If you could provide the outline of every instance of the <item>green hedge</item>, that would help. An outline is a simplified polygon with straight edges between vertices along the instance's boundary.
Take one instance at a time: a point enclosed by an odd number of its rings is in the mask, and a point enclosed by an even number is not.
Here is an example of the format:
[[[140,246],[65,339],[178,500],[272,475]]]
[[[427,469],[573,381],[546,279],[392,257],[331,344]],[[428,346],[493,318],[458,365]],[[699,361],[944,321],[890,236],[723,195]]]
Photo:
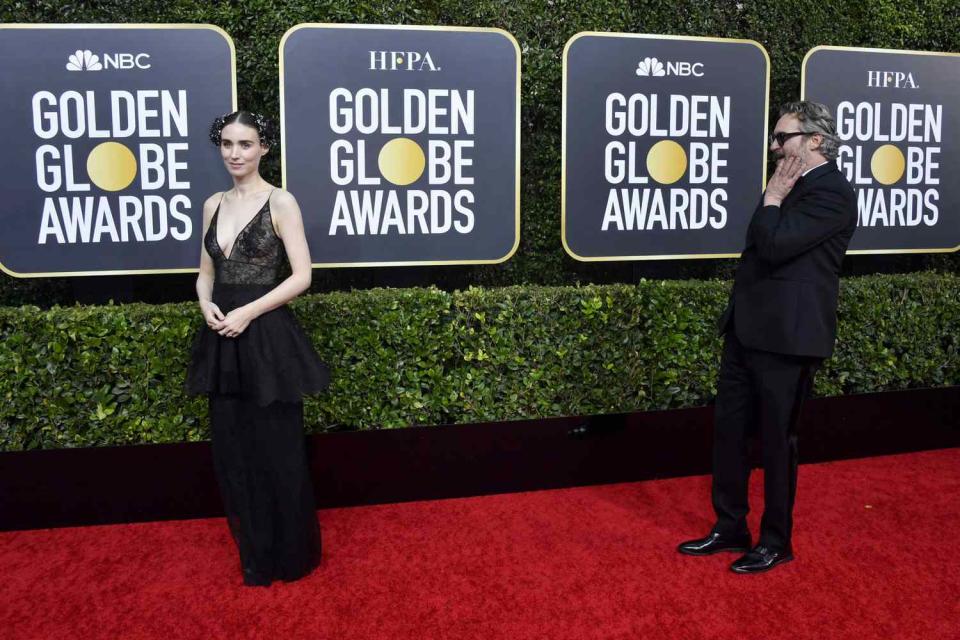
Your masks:
[[[458,289],[467,282],[480,285],[545,284],[631,280],[631,271],[620,264],[576,263],[565,255],[560,243],[561,68],[563,47],[569,38],[579,31],[616,31],[757,39],[771,56],[771,106],[799,97],[801,60],[810,47],[825,44],[960,52],[960,9],[956,0],[655,0],[592,0],[588,2],[557,0],[399,0],[392,2],[358,2],[354,0],[247,0],[240,2],[197,0],[139,0],[66,3],[38,0],[31,2],[5,2],[0,9],[0,21],[35,23],[127,23],[184,22],[216,24],[229,33],[236,42],[239,102],[244,107],[278,115],[278,44],[286,29],[301,22],[325,22],[480,26],[504,28],[516,36],[522,49],[522,244],[515,257],[502,265],[461,268],[455,272]],[[729,260],[674,262],[670,276],[729,278]],[[366,285],[368,276],[349,269],[317,272],[314,282],[323,290]],[[31,294],[32,283],[12,282],[0,275],[0,300],[43,304],[45,296]],[[953,256],[897,260],[897,271],[936,267],[960,272],[960,258]],[[280,180],[276,153],[266,172],[274,181]],[[646,272],[664,278],[663,271],[652,269]]]
[[[392,289],[305,296],[292,305],[334,374],[330,392],[306,403],[307,422],[314,431],[336,428],[367,429],[698,406],[712,401],[721,344],[714,323],[726,300],[730,283],[718,281],[644,281],[637,286],[513,287],[448,293],[435,289]],[[201,319],[194,304],[0,309],[0,450],[9,450],[201,440],[207,436],[205,400],[185,397],[183,386],[191,338]],[[925,274],[909,276],[872,276],[843,280],[838,350],[818,377],[816,393],[826,395],[958,384],[960,380],[960,276]]]

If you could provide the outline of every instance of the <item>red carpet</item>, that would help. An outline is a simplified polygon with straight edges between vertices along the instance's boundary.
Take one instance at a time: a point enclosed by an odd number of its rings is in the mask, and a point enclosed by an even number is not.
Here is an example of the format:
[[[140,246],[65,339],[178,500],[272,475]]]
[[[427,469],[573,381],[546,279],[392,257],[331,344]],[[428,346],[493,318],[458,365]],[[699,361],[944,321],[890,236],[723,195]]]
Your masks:
[[[792,639],[822,638],[955,640],[960,638],[960,558],[953,546],[960,532],[960,448],[801,467],[796,514],[795,561],[760,576],[739,576],[726,570],[735,554],[692,559],[673,551],[679,540],[705,533],[711,524],[707,477],[701,477],[451,500],[321,511],[325,550],[323,566],[306,580],[265,588],[242,588],[233,547],[222,519],[0,533],[0,639],[184,638],[507,639]]]

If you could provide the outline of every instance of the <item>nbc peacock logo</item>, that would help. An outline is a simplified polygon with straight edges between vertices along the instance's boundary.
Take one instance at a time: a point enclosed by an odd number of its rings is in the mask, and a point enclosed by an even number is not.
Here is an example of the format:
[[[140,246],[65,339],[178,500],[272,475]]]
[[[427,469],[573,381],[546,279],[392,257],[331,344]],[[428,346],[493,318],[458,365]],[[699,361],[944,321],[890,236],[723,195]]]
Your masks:
[[[665,76],[666,72],[664,64],[655,57],[647,57],[640,61],[636,70],[636,75],[641,76]]]
[[[68,61],[66,65],[66,69],[72,71],[99,71],[104,68],[98,56],[89,50],[78,50],[69,56]]]
[[[636,75],[641,77],[686,76],[704,77],[704,64],[700,62],[678,61],[662,61],[655,57],[645,57],[639,62],[635,71]]]

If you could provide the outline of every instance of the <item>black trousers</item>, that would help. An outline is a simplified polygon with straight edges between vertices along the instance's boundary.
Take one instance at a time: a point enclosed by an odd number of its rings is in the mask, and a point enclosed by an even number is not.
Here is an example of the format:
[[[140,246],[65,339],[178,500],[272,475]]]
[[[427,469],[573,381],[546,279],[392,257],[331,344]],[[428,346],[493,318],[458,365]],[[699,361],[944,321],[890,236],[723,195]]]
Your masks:
[[[741,344],[731,326],[726,335],[720,370],[715,415],[712,500],[717,519],[714,530],[725,535],[732,535],[747,531],[746,518],[748,511],[748,482],[751,469],[750,442],[758,436],[761,440],[765,503],[758,543],[774,549],[785,549],[791,544],[792,514],[796,491],[798,464],[797,426],[801,405],[811,392],[815,373],[823,359],[773,353],[750,349]]]

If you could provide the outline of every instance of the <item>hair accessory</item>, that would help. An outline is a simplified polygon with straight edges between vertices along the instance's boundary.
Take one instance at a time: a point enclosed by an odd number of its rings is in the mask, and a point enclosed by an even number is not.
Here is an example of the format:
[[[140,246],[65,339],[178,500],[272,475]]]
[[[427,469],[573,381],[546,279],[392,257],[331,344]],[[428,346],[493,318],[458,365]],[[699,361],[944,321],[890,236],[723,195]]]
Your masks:
[[[251,112],[235,111],[215,118],[210,129],[209,138],[214,145],[220,146],[222,129],[228,124],[238,122],[252,126],[257,129],[260,142],[263,146],[272,147],[278,143],[275,128],[270,120],[259,113]],[[252,119],[252,123],[244,122],[244,120]]]

